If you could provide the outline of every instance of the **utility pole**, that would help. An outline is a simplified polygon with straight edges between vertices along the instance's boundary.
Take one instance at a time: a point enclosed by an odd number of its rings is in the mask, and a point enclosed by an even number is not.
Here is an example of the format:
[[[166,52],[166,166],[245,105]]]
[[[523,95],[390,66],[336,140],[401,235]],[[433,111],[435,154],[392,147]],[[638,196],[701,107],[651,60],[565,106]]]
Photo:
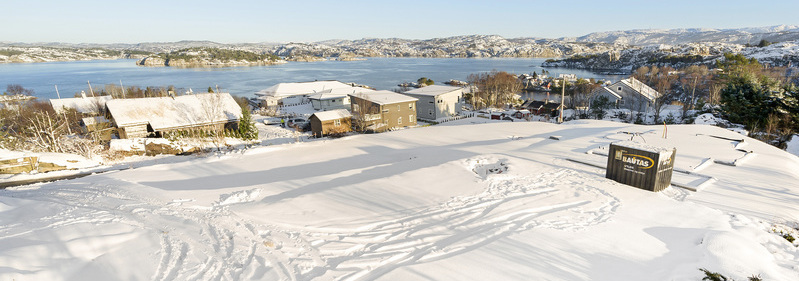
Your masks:
[[[566,78],[564,75],[562,78],[562,90],[560,108],[560,113],[558,119],[558,124],[563,123],[563,114],[564,108],[565,94]]]
[[[95,98],[94,92],[93,94],[93,90],[91,86],[90,81],[87,81],[87,82],[89,86],[90,92],[93,98],[94,96]]]
[[[123,99],[126,98],[125,90],[123,84],[122,86],[122,82],[120,78],[120,86],[122,91]]]

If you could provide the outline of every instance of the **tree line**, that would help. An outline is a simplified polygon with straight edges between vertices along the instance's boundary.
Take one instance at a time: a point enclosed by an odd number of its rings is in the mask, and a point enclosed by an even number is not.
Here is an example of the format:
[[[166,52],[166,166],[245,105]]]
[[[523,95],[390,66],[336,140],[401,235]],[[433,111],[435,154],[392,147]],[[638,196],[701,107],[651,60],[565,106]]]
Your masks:
[[[693,122],[692,115],[710,112],[733,123],[741,124],[749,131],[751,136],[781,147],[788,141],[791,135],[799,131],[799,102],[798,71],[785,67],[766,67],[753,58],[727,53],[712,68],[705,65],[693,65],[678,69],[670,67],[643,66],[633,71],[631,76],[662,94],[652,105],[654,112],[645,112],[646,108],[634,109],[629,113],[619,112],[618,118],[633,123],[644,123],[642,115],[653,113],[654,123]],[[521,103],[515,95],[522,92],[523,85],[519,76],[505,72],[493,71],[470,75],[468,80],[472,88],[471,93],[465,95],[466,100],[476,109],[492,107],[502,108]],[[594,99],[596,89],[605,85],[605,81],[595,81],[591,79],[579,79],[566,83],[565,93],[569,98],[565,107],[575,110],[576,114],[573,118],[602,118],[614,105],[606,100]],[[682,107],[682,116],[661,118],[660,112],[664,105],[676,105]],[[562,81],[552,81],[550,91],[557,94],[563,90]]]

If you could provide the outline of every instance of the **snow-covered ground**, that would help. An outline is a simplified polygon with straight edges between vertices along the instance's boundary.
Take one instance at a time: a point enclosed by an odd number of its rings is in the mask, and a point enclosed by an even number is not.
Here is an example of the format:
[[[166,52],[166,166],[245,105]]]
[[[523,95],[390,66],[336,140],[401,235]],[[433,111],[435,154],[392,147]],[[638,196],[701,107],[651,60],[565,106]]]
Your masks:
[[[92,175],[77,179],[0,190],[0,280],[531,280],[700,280],[702,267],[739,280],[758,274],[765,280],[799,280],[799,249],[772,230],[792,231],[799,218],[799,157],[726,129],[704,125],[668,125],[668,139],[661,138],[663,126],[641,126],[603,121],[573,121],[561,125],[538,122],[502,122],[470,117],[440,125],[372,135],[356,135],[338,139],[267,146],[231,153]],[[674,183],[690,186],[715,178],[698,193],[672,187],[656,194],[604,179],[604,170],[572,161],[603,164],[609,142],[632,140],[677,149],[676,168]],[[261,132],[282,133],[273,126],[259,126]]]

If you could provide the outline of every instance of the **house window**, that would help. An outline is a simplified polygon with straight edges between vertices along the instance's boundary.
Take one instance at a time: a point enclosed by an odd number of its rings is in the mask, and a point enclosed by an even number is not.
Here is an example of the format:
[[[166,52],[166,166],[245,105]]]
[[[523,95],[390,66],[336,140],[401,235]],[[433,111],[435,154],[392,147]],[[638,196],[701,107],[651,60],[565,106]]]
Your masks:
[[[357,104],[352,104],[352,107],[354,112],[358,112],[360,111],[359,109],[359,105]]]
[[[341,121],[340,119],[336,119],[335,121],[334,119],[334,126],[341,126]]]
[[[401,109],[401,105],[399,104],[397,104],[397,111],[400,111]]]
[[[409,109],[412,110],[413,110],[413,106],[414,104],[413,103],[409,103]]]
[[[402,124],[402,117],[398,117],[398,124]]]
[[[416,120],[414,116],[415,115],[409,115],[409,122],[414,123],[416,122]]]
[[[622,87],[620,86],[616,89],[620,92],[622,91]]]
[[[432,116],[433,116],[434,112],[433,114],[433,109],[429,109],[428,112],[429,115]]]
[[[619,105],[625,105],[625,100],[619,100]]]

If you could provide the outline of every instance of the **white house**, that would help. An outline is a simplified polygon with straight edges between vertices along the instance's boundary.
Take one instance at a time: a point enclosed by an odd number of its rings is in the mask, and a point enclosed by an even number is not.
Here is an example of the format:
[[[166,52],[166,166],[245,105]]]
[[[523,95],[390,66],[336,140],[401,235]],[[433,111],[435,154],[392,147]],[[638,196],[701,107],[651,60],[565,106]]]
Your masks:
[[[644,112],[650,109],[662,95],[650,87],[634,78],[630,78],[621,80],[608,86],[599,88],[594,91],[591,100],[591,104],[599,97],[605,97],[617,108],[625,108],[635,111]]]
[[[51,104],[56,113],[61,113],[65,109],[74,109],[81,113],[92,114],[96,115],[102,113],[105,109],[107,102],[113,99],[111,96],[104,96],[90,97],[82,96],[84,97],[55,99],[50,99]]]
[[[308,102],[308,96],[327,90],[336,89],[351,89],[356,87],[337,81],[332,80],[330,81],[296,82],[292,83],[280,83],[256,93],[257,99],[268,101],[272,101],[276,100],[282,104],[296,104]]]
[[[458,115],[461,111],[463,100],[463,93],[464,89],[460,87],[433,85],[415,89],[402,93],[418,99],[417,106],[417,115],[419,119],[434,120],[441,118],[446,118]]]
[[[340,88],[324,90],[308,96],[308,99],[311,103],[313,108],[318,111],[325,111],[337,109],[350,109],[350,100],[349,95],[371,92],[374,90],[357,87],[352,87],[350,88]]]

